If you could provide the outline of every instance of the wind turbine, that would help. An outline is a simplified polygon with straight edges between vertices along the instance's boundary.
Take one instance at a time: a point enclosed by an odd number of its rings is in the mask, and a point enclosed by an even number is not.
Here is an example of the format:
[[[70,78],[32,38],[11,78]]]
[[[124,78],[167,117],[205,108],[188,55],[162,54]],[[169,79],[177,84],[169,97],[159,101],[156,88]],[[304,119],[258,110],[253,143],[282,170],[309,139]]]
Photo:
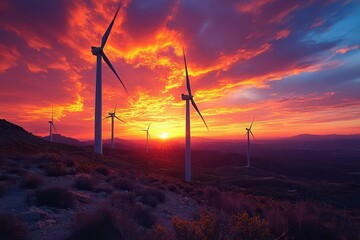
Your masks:
[[[193,95],[192,95],[188,73],[186,60],[184,48],[183,50],[184,62],[185,66],[186,78],[186,84],[188,92],[188,95],[182,94],[182,100],[186,100],[186,137],[185,142],[186,146],[185,155],[185,181],[190,182],[191,180],[191,144],[190,140],[191,136],[190,127],[190,101],[194,108],[198,113],[205,125],[208,131],[208,127],[195,102],[193,99]]]
[[[150,123],[147,129],[141,131],[145,131],[146,133],[146,147],[148,153],[148,142],[151,137],[150,138],[149,130],[151,123]]]
[[[117,10],[115,15],[109,26],[104,34],[102,38],[101,45],[100,47],[96,47],[92,46],[91,51],[93,55],[97,56],[96,73],[96,83],[95,106],[95,138],[94,145],[96,153],[102,154],[102,96],[102,58],[113,72],[116,76],[124,88],[127,93],[127,90],[114,68],[105,54],[103,50],[111,30],[117,15],[120,7]]]
[[[116,108],[117,102],[116,102],[114,110],[114,112],[108,112],[109,116],[108,116],[103,119],[111,118],[111,148],[114,149],[114,118],[115,118],[121,121],[126,124],[127,124],[127,123],[118,117],[116,115]]]
[[[251,130],[254,120],[254,116],[249,128],[246,128],[247,133],[246,131],[245,137],[246,135],[247,137],[247,166],[245,167],[249,167],[251,166],[250,163],[250,133],[255,141],[255,138]]]
[[[52,112],[51,121],[48,121],[50,129],[50,135],[49,133],[50,138],[50,142],[53,142],[52,129],[53,127],[55,131],[56,131],[56,130],[53,120],[53,109],[52,107]]]

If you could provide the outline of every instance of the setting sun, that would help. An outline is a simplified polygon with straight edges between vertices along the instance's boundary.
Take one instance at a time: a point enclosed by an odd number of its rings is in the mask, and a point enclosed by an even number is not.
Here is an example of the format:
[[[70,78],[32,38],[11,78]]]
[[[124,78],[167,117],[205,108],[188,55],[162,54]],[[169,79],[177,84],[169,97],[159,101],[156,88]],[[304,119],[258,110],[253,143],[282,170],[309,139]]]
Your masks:
[[[160,138],[164,140],[168,138],[168,133],[165,132],[161,134],[160,137]]]

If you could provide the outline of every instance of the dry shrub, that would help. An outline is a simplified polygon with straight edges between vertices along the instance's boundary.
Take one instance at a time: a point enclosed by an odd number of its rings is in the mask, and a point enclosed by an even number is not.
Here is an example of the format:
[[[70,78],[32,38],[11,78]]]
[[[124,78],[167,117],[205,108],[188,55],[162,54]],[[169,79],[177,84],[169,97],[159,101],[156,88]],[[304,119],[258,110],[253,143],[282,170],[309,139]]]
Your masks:
[[[52,177],[57,177],[67,175],[68,173],[66,166],[61,162],[53,162],[55,163],[51,163],[47,164],[44,166],[46,175]]]
[[[44,180],[42,176],[37,174],[32,173],[28,173],[28,174],[24,176],[21,182],[20,186],[25,189],[33,189],[37,188],[43,184]]]
[[[112,206],[119,209],[123,209],[134,206],[136,202],[136,197],[135,193],[131,192],[116,192],[112,193],[110,201],[111,201]]]
[[[273,239],[269,226],[268,222],[266,220],[262,219],[258,216],[251,217],[247,212],[242,212],[244,213],[240,213],[234,214],[231,218],[229,232],[229,236],[231,236],[231,239],[253,239],[262,240]]]
[[[112,240],[116,240],[127,239],[132,240],[139,239],[139,235],[137,227],[135,223],[129,219],[124,218],[115,212],[111,211],[107,209],[100,209],[93,213],[80,213],[76,215],[73,227],[73,231],[71,235],[70,239],[77,240],[97,240],[101,239]]]
[[[110,174],[110,170],[106,167],[99,167],[94,170],[99,174],[106,176],[108,176]]]
[[[146,233],[145,238],[147,240],[175,240],[175,238],[174,234],[163,226],[158,224],[154,225],[151,230]]]
[[[126,191],[132,191],[134,187],[132,182],[129,180],[125,178],[118,178],[112,182],[112,184],[116,189]]]
[[[220,205],[220,209],[224,210],[227,214],[241,213],[245,211],[253,215],[256,213],[256,205],[257,199],[254,195],[250,198],[247,196],[240,194],[227,193],[223,193],[221,196]]]
[[[65,209],[74,207],[75,203],[75,198],[73,194],[66,189],[65,188],[57,187],[54,187],[50,188],[39,190],[35,192],[37,204],[41,205],[45,205],[53,207]]]
[[[219,239],[223,232],[223,228],[221,227],[217,217],[214,213],[201,213],[201,214],[198,220],[191,221],[178,218],[177,216],[173,217],[171,221],[172,221],[177,239],[180,240],[212,240]]]
[[[179,193],[179,191],[178,187],[174,184],[169,184],[167,187],[168,190],[172,192]]]
[[[217,188],[213,187],[209,187],[207,186],[204,191],[204,199],[207,204],[216,208],[220,208],[221,204],[221,193]]]
[[[139,196],[142,203],[148,205],[152,207],[156,207],[158,203],[164,203],[165,201],[165,196],[164,192],[158,189],[150,187],[145,187],[147,188],[142,189],[137,192],[137,196]]]
[[[79,190],[84,190],[89,191],[93,190],[94,184],[94,182],[93,178],[86,174],[81,174],[77,176],[76,177],[74,181],[74,187]]]
[[[328,240],[337,239],[356,239],[358,235],[358,230],[355,223],[347,215],[337,212],[332,209],[328,209],[325,207],[321,207],[309,202],[301,202],[293,205],[289,212],[288,219],[288,237],[295,239],[330,239]]]
[[[251,217],[245,212],[241,214],[239,213],[229,216],[220,215],[219,213],[209,212],[200,212],[199,218],[192,221],[181,219],[174,217],[172,221],[176,235],[178,240],[215,240],[222,239],[227,240],[250,239],[256,239],[260,240],[265,239],[274,239],[271,233],[267,222],[263,219],[257,216]]]
[[[156,220],[155,216],[153,214],[149,208],[150,207],[140,205],[138,204],[131,208],[128,208],[126,211],[127,215],[131,217],[140,225],[146,228],[151,228],[155,222]]]
[[[10,213],[0,214],[0,239],[9,240],[24,240],[27,238],[27,234],[28,232],[26,227],[23,223],[20,218],[13,214]]]

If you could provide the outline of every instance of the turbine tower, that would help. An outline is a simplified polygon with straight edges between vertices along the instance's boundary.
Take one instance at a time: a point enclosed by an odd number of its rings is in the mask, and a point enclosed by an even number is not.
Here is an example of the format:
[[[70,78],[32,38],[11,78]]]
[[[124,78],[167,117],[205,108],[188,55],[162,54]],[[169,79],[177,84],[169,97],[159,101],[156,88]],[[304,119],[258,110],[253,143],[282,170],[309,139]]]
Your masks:
[[[195,109],[198,113],[205,125],[208,131],[208,127],[195,102],[193,99],[193,95],[192,95],[188,73],[186,60],[185,53],[184,49],[183,48],[184,63],[185,67],[186,79],[186,84],[188,92],[188,95],[182,94],[182,100],[186,100],[186,137],[185,142],[186,146],[185,155],[185,181],[190,183],[191,179],[191,148],[190,119],[190,102]]]
[[[118,8],[114,17],[102,38],[101,45],[100,47],[96,47],[92,46],[91,49],[92,54],[97,57],[96,72],[96,83],[95,106],[95,134],[94,147],[96,153],[102,154],[102,96],[102,58],[105,62],[110,68],[116,76],[124,88],[127,93],[127,90],[125,86],[117,73],[114,68],[105,54],[103,50],[111,30],[119,10]]]
[[[114,112],[108,112],[109,116],[108,116],[103,119],[111,118],[111,148],[114,149],[114,118],[118,119],[118,120],[123,122],[123,123],[127,124],[127,123],[118,117],[116,115],[116,108],[117,102],[116,102],[114,110]]]
[[[147,129],[141,131],[145,131],[146,133],[146,150],[148,153],[148,142],[151,137],[150,138],[149,130],[151,123],[150,123]]]
[[[56,130],[53,120],[53,109],[52,107],[52,112],[51,121],[48,121],[50,129],[50,135],[49,133],[50,138],[50,142],[53,142],[52,129],[53,127],[55,131],[56,131]]]
[[[247,133],[246,131],[245,137],[246,135],[247,137],[247,166],[245,167],[249,167],[251,166],[250,161],[250,133],[255,141],[255,138],[251,130],[254,120],[254,116],[249,128],[246,128]]]

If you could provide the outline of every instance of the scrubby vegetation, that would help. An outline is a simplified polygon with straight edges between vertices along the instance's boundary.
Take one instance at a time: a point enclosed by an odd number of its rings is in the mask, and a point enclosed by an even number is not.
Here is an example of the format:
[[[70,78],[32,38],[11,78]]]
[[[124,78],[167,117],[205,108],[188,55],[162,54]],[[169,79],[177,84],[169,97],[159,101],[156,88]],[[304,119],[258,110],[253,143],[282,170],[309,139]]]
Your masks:
[[[37,188],[43,184],[44,180],[42,176],[37,174],[32,173],[28,173],[28,174],[24,176],[21,182],[21,187],[27,189],[33,189]]]
[[[73,226],[73,231],[71,235],[70,239],[77,240],[92,240],[105,239],[109,240],[128,239],[139,239],[136,223],[133,222],[129,219],[125,218],[121,216],[115,212],[108,209],[100,209],[93,213],[81,213],[77,214]]]
[[[22,221],[19,217],[13,214],[9,213],[4,213],[6,214],[0,214],[0,239],[7,240],[23,240],[27,239],[28,233],[28,231],[26,227]]]
[[[85,190],[89,191],[93,190],[94,184],[94,179],[90,176],[86,174],[81,174],[77,176],[76,175],[74,182],[74,187],[79,190]]]
[[[44,166],[45,174],[48,176],[53,177],[57,177],[66,175],[69,173],[67,169],[67,168],[64,163],[60,162],[55,162],[53,163],[49,163]]]
[[[148,205],[152,207],[156,207],[158,203],[164,203],[165,201],[165,196],[164,192],[156,188],[151,187],[147,187],[143,189],[142,189],[137,192],[137,196],[139,196],[142,203]]]
[[[66,189],[65,188],[57,187],[51,187],[53,188],[49,188],[38,190],[36,192],[36,200],[37,204],[41,205],[45,205],[57,208],[64,208],[62,209],[70,208],[74,207],[75,203],[75,199],[73,194]]]
[[[123,178],[119,178],[115,179],[112,183],[112,185],[117,189],[127,191],[132,191],[134,188],[133,184],[129,179]]]

